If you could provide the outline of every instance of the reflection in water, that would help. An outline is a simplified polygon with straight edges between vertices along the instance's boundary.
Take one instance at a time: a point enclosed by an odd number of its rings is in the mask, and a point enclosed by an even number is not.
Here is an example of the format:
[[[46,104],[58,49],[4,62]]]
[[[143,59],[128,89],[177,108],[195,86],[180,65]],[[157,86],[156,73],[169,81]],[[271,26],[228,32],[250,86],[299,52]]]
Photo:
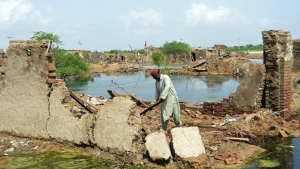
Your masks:
[[[67,85],[69,89],[78,93],[83,93],[88,95],[99,96],[103,96],[108,99],[110,96],[107,92],[107,90],[113,90],[119,92],[126,93],[116,85],[111,83],[110,81],[113,80],[119,85],[129,92],[144,100],[150,101],[154,101],[155,93],[154,86],[155,80],[151,77],[146,77],[144,71],[140,71],[140,72],[132,74],[122,75],[109,75],[101,74],[97,75],[92,79],[95,81],[83,82],[66,81]],[[180,101],[186,101],[190,103],[190,104],[201,103],[205,101],[213,101],[220,100],[224,98],[228,97],[231,92],[235,92],[240,82],[241,81],[231,76],[219,75],[215,75],[213,76],[170,76],[174,85],[174,86],[177,91]]]

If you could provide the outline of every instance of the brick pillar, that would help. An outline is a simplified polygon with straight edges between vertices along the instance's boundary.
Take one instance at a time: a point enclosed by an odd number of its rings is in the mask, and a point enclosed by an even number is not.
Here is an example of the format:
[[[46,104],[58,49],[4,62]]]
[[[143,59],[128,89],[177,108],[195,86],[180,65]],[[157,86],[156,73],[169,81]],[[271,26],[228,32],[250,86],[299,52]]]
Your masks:
[[[284,118],[288,118],[291,114],[290,109],[291,111],[292,86],[291,82],[292,64],[293,55],[292,54],[292,45],[290,32],[285,30],[271,30],[262,32],[263,37],[264,51],[264,63],[266,67],[266,81],[264,93],[264,98],[263,103],[265,104],[264,107],[276,111],[287,110],[281,114]]]

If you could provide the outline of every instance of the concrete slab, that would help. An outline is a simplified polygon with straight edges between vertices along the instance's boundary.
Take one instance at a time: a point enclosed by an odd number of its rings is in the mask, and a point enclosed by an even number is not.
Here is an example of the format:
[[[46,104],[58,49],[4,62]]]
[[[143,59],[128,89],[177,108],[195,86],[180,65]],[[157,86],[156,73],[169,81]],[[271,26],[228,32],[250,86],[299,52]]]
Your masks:
[[[146,149],[147,149],[152,160],[168,160],[171,155],[171,153],[169,145],[164,131],[159,131],[150,134],[145,138],[146,140]]]
[[[204,153],[205,153],[205,149],[203,145],[202,139],[200,134],[199,131],[198,127],[192,127],[184,128],[178,127],[171,130],[172,138],[172,142],[174,150],[176,155],[182,158],[198,157],[200,155]]]

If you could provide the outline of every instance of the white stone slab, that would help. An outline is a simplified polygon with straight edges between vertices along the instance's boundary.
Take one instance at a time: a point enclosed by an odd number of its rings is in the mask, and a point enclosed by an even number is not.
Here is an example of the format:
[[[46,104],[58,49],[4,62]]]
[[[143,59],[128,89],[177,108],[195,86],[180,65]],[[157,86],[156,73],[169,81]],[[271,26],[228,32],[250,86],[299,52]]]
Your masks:
[[[176,155],[182,158],[198,157],[200,155],[204,153],[205,153],[205,149],[203,145],[202,139],[200,134],[199,131],[198,127],[192,127],[184,128],[178,127],[171,130],[173,147]]]
[[[170,148],[164,131],[160,131],[149,134],[145,139],[146,139],[146,147],[152,160],[167,160],[170,158],[171,154]]]

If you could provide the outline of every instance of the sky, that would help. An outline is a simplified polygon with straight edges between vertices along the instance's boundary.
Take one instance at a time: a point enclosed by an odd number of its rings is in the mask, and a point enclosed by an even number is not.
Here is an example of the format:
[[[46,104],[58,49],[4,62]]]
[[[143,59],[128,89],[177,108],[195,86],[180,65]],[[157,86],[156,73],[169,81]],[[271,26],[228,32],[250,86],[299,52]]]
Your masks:
[[[277,29],[282,29],[290,31],[292,39],[300,38],[300,9],[299,11],[300,1],[292,0],[283,1],[279,0],[161,0],[153,0],[149,1],[133,0],[110,0],[108,1],[98,0],[0,0],[0,48],[6,49],[9,45],[9,40],[29,40],[35,32],[41,31],[58,35],[64,44],[63,48],[69,50],[75,49],[96,51],[127,50],[143,49],[146,41],[147,46],[161,47],[164,43],[174,41],[187,43],[192,47],[212,47],[216,44],[223,44],[229,47],[250,44],[254,45],[262,44],[262,31]]]

